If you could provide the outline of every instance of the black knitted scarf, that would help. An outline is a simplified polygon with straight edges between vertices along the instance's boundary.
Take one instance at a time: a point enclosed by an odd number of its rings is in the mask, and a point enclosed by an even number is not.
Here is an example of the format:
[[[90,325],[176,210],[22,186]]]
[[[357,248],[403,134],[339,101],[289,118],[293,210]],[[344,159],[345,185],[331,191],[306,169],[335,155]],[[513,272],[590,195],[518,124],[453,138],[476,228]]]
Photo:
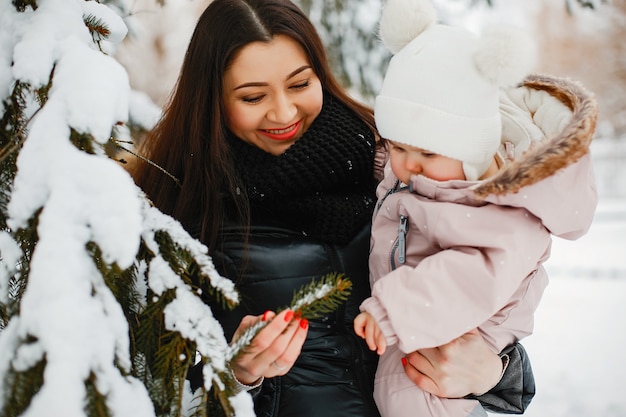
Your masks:
[[[373,173],[375,142],[374,134],[353,112],[330,96],[325,96],[321,113],[301,138],[284,153],[276,157],[231,135],[229,142],[237,170],[250,202],[252,224],[264,224],[281,225],[309,236],[333,243],[346,243],[370,220],[375,200],[375,182]]]

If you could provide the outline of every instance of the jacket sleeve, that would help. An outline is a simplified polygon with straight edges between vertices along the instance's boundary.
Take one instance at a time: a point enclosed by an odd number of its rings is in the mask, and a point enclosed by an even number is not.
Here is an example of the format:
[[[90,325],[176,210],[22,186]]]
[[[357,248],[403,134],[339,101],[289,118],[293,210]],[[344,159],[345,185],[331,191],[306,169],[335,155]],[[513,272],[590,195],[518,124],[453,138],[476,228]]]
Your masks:
[[[487,411],[504,414],[523,414],[532,400],[535,394],[535,382],[531,364],[526,352],[521,344],[517,343],[506,348],[500,355],[508,357],[508,365],[500,381],[496,386],[486,393],[480,396],[470,395],[465,398],[477,399]]]

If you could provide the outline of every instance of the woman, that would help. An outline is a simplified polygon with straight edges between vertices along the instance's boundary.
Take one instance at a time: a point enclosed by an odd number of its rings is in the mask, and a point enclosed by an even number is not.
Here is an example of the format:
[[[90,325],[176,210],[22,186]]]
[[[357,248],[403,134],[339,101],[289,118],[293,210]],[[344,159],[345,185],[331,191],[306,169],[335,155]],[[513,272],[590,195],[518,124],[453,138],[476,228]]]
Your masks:
[[[143,144],[142,154],[178,179],[178,183],[148,164],[140,163],[132,170],[135,179],[159,209],[173,216],[207,245],[218,272],[236,282],[242,301],[233,312],[211,306],[227,337],[235,337],[255,320],[270,320],[245,353],[229,364],[242,389],[254,389],[255,409],[258,416],[296,415],[303,416],[379,416],[371,395],[377,357],[353,331],[352,321],[362,300],[369,295],[368,273],[369,229],[380,165],[375,163],[376,133],[372,111],[348,97],[331,74],[319,36],[306,16],[289,0],[214,0],[199,19],[185,57],[178,83],[161,121]],[[407,357],[407,375],[423,389],[440,396],[463,396],[469,393],[483,393],[501,381],[485,398],[502,410],[522,411],[533,395],[532,373],[519,345],[512,349],[504,379],[500,380],[504,362],[490,351],[477,333],[470,333],[448,345],[415,353]],[[295,290],[311,280],[332,272],[343,272],[353,283],[350,298],[336,312],[309,322],[286,310],[276,316],[271,310],[288,305]],[[200,385],[199,375],[191,373],[192,384]],[[516,392],[512,398],[501,395],[503,391]]]

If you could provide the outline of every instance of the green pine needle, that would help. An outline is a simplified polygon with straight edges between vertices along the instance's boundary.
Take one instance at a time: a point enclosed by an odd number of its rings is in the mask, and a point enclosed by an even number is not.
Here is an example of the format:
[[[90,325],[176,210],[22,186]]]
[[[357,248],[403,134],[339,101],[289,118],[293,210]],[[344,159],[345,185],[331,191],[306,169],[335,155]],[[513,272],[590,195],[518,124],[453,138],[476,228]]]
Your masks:
[[[106,39],[110,36],[110,30],[104,22],[103,20],[91,14],[84,17],[84,22],[92,36],[94,41],[97,42]]]
[[[351,285],[351,281],[342,274],[338,273],[331,273],[322,277],[318,280],[313,280],[295,292],[291,304],[287,308],[292,310],[297,315],[306,319],[312,319],[317,318],[324,314],[335,311],[342,303],[346,301],[350,293]],[[238,340],[232,345],[227,353],[227,359],[228,361],[235,357],[245,350],[260,330],[264,328],[269,322],[260,321],[248,328]],[[284,308],[279,308],[277,312],[284,310]]]
[[[342,303],[346,301],[350,293],[351,281],[342,274],[334,273],[323,276],[319,281],[313,280],[295,293],[289,308],[297,314],[299,313],[303,318],[312,319],[320,317],[321,315],[335,311]]]

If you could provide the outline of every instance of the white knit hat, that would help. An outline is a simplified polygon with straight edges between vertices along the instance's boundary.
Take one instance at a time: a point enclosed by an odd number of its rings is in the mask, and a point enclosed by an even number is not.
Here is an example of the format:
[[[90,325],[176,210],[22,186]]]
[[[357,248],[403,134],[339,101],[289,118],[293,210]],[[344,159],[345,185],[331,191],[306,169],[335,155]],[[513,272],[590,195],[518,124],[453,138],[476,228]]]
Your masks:
[[[467,180],[477,180],[487,171],[500,144],[501,134],[501,122],[499,108],[499,87],[518,83],[528,72],[534,60],[534,45],[521,31],[510,28],[496,28],[481,38],[462,28],[436,24],[436,12],[429,0],[388,0],[380,20],[380,37],[393,54],[375,105],[375,117],[378,130],[382,137],[462,161]]]

